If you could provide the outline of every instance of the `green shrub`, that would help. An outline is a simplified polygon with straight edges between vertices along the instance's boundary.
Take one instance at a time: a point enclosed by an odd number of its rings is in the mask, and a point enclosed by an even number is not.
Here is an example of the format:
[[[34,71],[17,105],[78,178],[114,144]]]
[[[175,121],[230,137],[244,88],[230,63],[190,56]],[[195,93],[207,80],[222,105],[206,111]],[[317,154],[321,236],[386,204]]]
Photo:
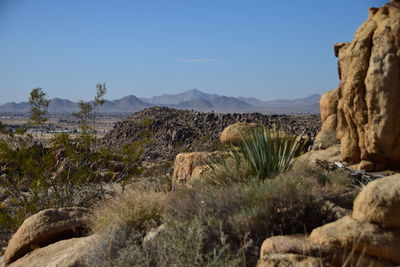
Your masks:
[[[100,214],[95,216],[98,225],[93,228],[103,236],[91,260],[102,259],[95,265],[102,266],[254,266],[258,260],[260,246],[265,239],[273,235],[309,233],[313,229],[335,219],[333,212],[325,204],[325,199],[333,194],[341,194],[345,188],[347,181],[344,177],[305,168],[301,170],[297,169],[277,175],[274,179],[259,180],[257,177],[231,181],[217,185],[203,182],[194,183],[189,187],[182,187],[168,196],[145,187],[139,187],[122,197],[111,200],[106,205],[99,208]],[[161,224],[166,224],[165,230],[150,242],[143,243],[145,233],[151,227],[155,227]],[[331,187],[338,183],[343,184],[342,190],[335,190]]]
[[[15,137],[10,140],[0,142],[0,185],[4,190],[2,194],[4,198],[4,208],[0,209],[0,226],[11,231],[16,230],[22,221],[31,215],[43,209],[76,206],[90,207],[110,193],[110,186],[104,181],[104,177],[112,177],[114,173],[107,166],[108,160],[120,157],[103,148],[97,152],[93,146],[93,138],[89,135],[82,135],[77,139],[72,139],[66,134],[59,134],[52,139],[49,147],[45,147],[40,143],[32,142],[28,145],[22,143],[18,144],[20,139]],[[120,175],[127,176],[135,168],[131,166],[129,170]]]
[[[256,128],[251,131],[248,136],[242,136],[243,143],[237,148],[233,147],[231,151],[232,157],[238,162],[243,160],[247,163],[250,173],[260,179],[264,179],[272,176],[284,171],[287,171],[290,167],[293,159],[298,156],[302,146],[298,140],[298,137],[289,135],[281,131],[274,129],[269,129],[264,127],[262,128]]]
[[[141,126],[146,128],[150,126],[154,121],[154,119],[150,118],[149,118],[145,120],[140,123]]]
[[[194,220],[203,220],[203,225],[207,225],[207,237],[205,243],[204,251],[212,251],[215,247],[221,231],[226,235],[232,253],[236,254],[244,242],[250,238],[253,242],[253,246],[246,249],[247,263],[254,264],[258,256],[258,249],[264,239],[272,235],[304,233],[333,219],[331,212],[325,208],[322,196],[313,188],[315,184],[312,180],[298,178],[292,174],[287,174],[274,179],[262,181],[256,179],[240,183],[234,183],[227,186],[214,187],[207,185],[194,186],[190,188],[184,188],[176,192],[173,197],[166,213],[167,222],[177,222],[189,224]]]
[[[2,174],[0,180],[0,186],[4,189],[3,194],[5,208],[0,210],[2,219],[1,226],[5,228],[12,227],[11,230],[15,230],[25,218],[41,210],[48,208],[54,208],[72,206],[81,206],[88,207],[104,195],[105,190],[102,185],[98,183],[88,183],[88,179],[93,176],[93,172],[87,164],[82,164],[82,158],[79,158],[80,154],[69,151],[69,141],[66,141],[64,159],[60,162],[56,160],[57,149],[47,148],[40,144],[36,144],[28,147],[22,146],[14,148],[5,142],[0,143],[0,160],[2,167]],[[5,222],[6,218],[10,222]]]
[[[203,178],[204,182],[209,184],[220,185],[228,184],[234,182],[244,182],[250,179],[255,178],[262,180],[273,177],[281,173],[289,170],[295,157],[299,156],[303,150],[302,144],[298,137],[285,134],[284,132],[274,129],[263,128],[250,129],[246,136],[242,136],[243,142],[237,146],[229,145],[226,153],[216,156],[209,161],[209,175]]]
[[[7,125],[4,125],[1,121],[0,123],[0,134],[7,134],[8,132],[6,126]]]
[[[148,243],[143,243],[143,229],[134,225],[128,228],[134,230],[118,238],[107,238],[120,246],[117,252],[109,253],[107,265],[116,266],[254,266],[258,259],[260,246],[265,239],[273,235],[288,234],[303,234],[333,219],[331,212],[324,207],[323,199],[319,191],[314,191],[315,181],[293,177],[293,174],[285,174],[276,179],[262,181],[255,179],[239,183],[232,183],[227,186],[194,185],[190,188],[182,188],[172,194],[164,213],[166,217],[157,223],[164,222],[167,227],[163,233]],[[118,210],[116,202],[113,210],[103,210],[104,217],[109,217],[107,225],[120,224],[114,213]],[[124,211],[117,214],[131,214],[133,211]],[[141,207],[154,204],[135,204]],[[141,209],[129,204],[130,209]],[[143,218],[142,214],[137,216],[137,218]],[[135,216],[127,215],[130,219]],[[148,200],[137,198],[145,202]],[[104,247],[98,251],[104,251]],[[103,242],[109,244],[113,242]]]

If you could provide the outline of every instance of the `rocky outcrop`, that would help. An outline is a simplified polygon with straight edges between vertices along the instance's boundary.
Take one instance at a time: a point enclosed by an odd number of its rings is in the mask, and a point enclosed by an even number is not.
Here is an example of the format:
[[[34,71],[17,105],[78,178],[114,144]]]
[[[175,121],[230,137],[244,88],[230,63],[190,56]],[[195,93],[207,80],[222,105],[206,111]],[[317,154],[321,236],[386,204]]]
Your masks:
[[[182,153],[178,154],[175,160],[174,167],[174,171],[172,177],[173,182],[176,184],[192,180],[197,178],[204,174],[208,171],[210,171],[209,164],[212,164],[214,160],[224,156],[225,152],[214,151],[216,152],[202,152]]]
[[[400,228],[400,175],[396,175],[374,181],[368,184],[355,200],[354,205],[353,218],[354,218],[360,221],[364,221],[381,225],[390,228]]]
[[[61,240],[70,238],[80,236],[87,230],[87,226],[89,219],[89,210],[85,208],[72,207],[74,208],[46,209],[26,219],[18,230],[13,236],[10,241],[3,256],[3,260],[6,265],[22,257],[26,254],[37,248],[43,247],[58,241]]]
[[[336,145],[322,150],[312,150],[296,158],[293,163],[293,167],[291,168],[296,169],[313,168],[317,167],[316,161],[317,159],[331,161],[331,162],[340,161],[341,157],[340,156],[340,145]]]
[[[65,267],[88,266],[93,266],[86,261],[87,255],[87,249],[91,247],[93,243],[97,242],[95,234],[91,236],[78,238],[73,238],[59,241],[53,244],[40,248],[36,249],[8,265],[6,267],[34,267],[38,266],[45,267]]]
[[[321,96],[320,105],[320,112],[322,124],[321,130],[316,137],[314,143],[314,148],[321,149],[325,149],[337,143],[336,131],[337,125],[337,110],[339,93],[339,89],[335,89],[326,93]]]
[[[302,261],[319,255],[324,266],[341,266],[346,262],[358,262],[358,266],[394,266],[400,264],[400,215],[399,211],[400,197],[400,174],[393,176],[385,177],[370,183],[361,191],[354,202],[353,214],[342,218],[334,222],[322,226],[313,230],[309,237],[287,236],[270,238],[265,240],[260,253],[260,267],[272,260],[276,263],[276,259],[284,255],[291,254],[303,256]],[[284,267],[287,261],[286,257],[283,261]],[[278,264],[270,266],[282,266]]]
[[[358,163],[360,169],[373,170],[381,170],[387,168],[400,169],[400,110],[397,103],[400,98],[400,9],[397,0],[390,3],[380,8],[370,8],[368,20],[356,31],[354,40],[350,43],[343,43],[335,45],[335,52],[339,59],[339,65],[340,87],[338,93],[337,120],[337,136],[341,142],[341,157],[348,162]]]
[[[394,267],[389,263],[380,261],[375,258],[362,254],[351,251],[344,250],[333,247],[329,247],[314,243],[308,240],[308,237],[304,235],[293,235],[291,236],[278,236],[272,237],[264,241],[260,251],[260,259],[258,262],[257,267],[275,266],[277,267],[286,266],[322,267],[320,266],[357,266]],[[348,265],[344,264],[345,261]]]
[[[114,148],[119,148],[125,145],[147,138],[151,139],[144,147],[144,153],[143,157],[146,161],[163,160],[174,160],[177,154],[185,152],[206,151],[212,151],[217,149],[220,145],[220,134],[229,125],[239,122],[250,123],[255,123],[270,127],[277,125],[288,134],[295,135],[308,136],[311,143],[320,129],[321,122],[319,116],[315,115],[305,116],[275,115],[266,115],[258,113],[232,114],[223,114],[196,112],[198,111],[179,110],[162,107],[153,107],[136,113],[115,124],[114,128],[101,140],[101,144]]]
[[[243,136],[244,136],[248,135],[251,131],[257,128],[262,127],[260,124],[254,123],[236,123],[231,125],[230,125],[223,130],[220,136],[220,140],[222,144],[230,144],[234,145],[242,142]]]
[[[379,259],[386,260],[395,264],[400,264],[400,231],[396,230],[386,229],[378,225],[359,221],[354,219],[349,216],[346,216],[336,221],[318,228],[314,229],[309,238],[309,241],[328,247],[341,248],[345,250],[354,251],[375,257]]]

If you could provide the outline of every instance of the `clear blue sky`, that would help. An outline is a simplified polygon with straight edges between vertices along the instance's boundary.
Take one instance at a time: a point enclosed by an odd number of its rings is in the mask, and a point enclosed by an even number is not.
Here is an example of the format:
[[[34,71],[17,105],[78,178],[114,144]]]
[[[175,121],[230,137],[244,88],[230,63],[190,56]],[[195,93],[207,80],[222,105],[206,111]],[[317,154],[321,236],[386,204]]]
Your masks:
[[[25,100],[33,87],[43,87],[50,97],[59,97],[73,100],[93,98],[96,82],[105,82],[109,87],[108,99],[114,99],[132,94],[145,97],[167,93],[176,93],[195,88],[205,92],[233,96],[251,96],[266,100],[281,98],[295,98],[323,92],[338,87],[337,60],[334,56],[332,47],[335,42],[351,41],[355,31],[368,16],[368,7],[381,5],[388,1],[378,0],[310,0],[306,1],[292,0],[281,1],[262,0],[30,0],[0,0],[0,103]]]

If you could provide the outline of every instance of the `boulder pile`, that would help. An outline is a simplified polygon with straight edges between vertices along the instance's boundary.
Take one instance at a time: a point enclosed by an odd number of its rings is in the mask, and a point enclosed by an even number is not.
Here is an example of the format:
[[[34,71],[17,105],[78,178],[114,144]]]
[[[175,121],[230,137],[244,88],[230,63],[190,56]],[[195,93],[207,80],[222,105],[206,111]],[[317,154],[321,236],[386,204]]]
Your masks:
[[[202,175],[209,170],[208,165],[212,162],[213,158],[220,156],[223,152],[199,152],[181,153],[177,155],[174,164],[174,171],[172,177],[173,183],[176,184],[181,183],[198,178]]]
[[[184,152],[209,151],[217,150],[220,143],[220,134],[227,126],[239,122],[260,124],[269,127],[277,126],[281,129],[289,134],[309,137],[311,145],[316,135],[320,129],[321,121],[318,115],[305,115],[301,116],[285,115],[266,115],[258,113],[230,114],[205,113],[196,111],[180,110],[163,107],[152,107],[136,113],[115,124],[114,128],[102,139],[101,144],[113,148],[119,148],[123,146],[147,138],[151,141],[145,146],[143,158],[147,161],[155,161],[164,160],[173,161],[177,154]]]
[[[180,183],[197,179],[204,175],[208,172],[212,170],[209,166],[218,162],[215,162],[227,155],[227,152],[219,151],[212,152],[198,152],[180,153],[176,156],[174,164],[174,171],[172,177],[173,184],[176,185]],[[226,145],[238,145],[246,135],[256,128],[262,127],[262,124],[241,122],[239,123],[235,123],[227,127],[221,132],[220,139],[221,144]]]
[[[296,264],[302,266],[395,266],[400,264],[400,174],[379,179],[368,184],[360,193],[354,202],[353,213],[334,222],[322,226],[313,230],[310,236],[303,235],[289,236],[279,236],[266,239],[261,247],[259,266],[292,266]]]
[[[88,231],[89,213],[89,209],[76,207],[71,208],[49,209],[40,212],[26,219],[10,240],[3,256],[3,263],[7,266],[78,266],[83,258],[84,250],[93,240],[94,236],[85,237]]]

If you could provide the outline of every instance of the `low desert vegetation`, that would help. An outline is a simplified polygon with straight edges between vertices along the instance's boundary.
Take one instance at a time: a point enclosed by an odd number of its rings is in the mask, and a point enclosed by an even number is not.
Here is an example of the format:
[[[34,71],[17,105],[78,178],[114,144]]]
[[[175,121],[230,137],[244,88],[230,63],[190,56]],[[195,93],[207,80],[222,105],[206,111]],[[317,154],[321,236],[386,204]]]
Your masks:
[[[289,135],[277,129],[269,129],[265,127],[252,129],[247,137],[242,136],[243,141],[238,148],[232,147],[231,149],[231,153],[236,162],[243,161],[243,160],[247,163],[247,167],[250,173],[260,179],[264,179],[285,171],[289,169],[294,158],[300,154],[301,150],[301,144],[298,137]]]
[[[276,159],[283,164],[269,164],[266,172],[259,172],[251,163],[253,158],[264,158],[260,154],[248,155],[254,151],[261,152],[249,142],[260,142],[259,138],[273,138],[262,130],[258,135],[252,135],[247,144],[241,149],[248,149],[245,153],[235,151],[234,157],[224,157],[224,164],[230,168],[216,168],[206,177],[187,186],[181,186],[175,191],[166,194],[158,191],[150,186],[142,187],[139,191],[133,190],[121,199],[112,200],[99,207],[94,220],[94,225],[102,225],[102,227],[94,227],[94,231],[102,234],[100,245],[92,249],[93,261],[101,254],[99,265],[110,266],[254,266],[258,260],[260,246],[267,237],[284,234],[300,234],[309,233],[312,229],[335,219],[334,213],[325,203],[327,198],[344,192],[348,189],[350,178],[346,175],[325,173],[307,168],[289,169],[293,158],[297,155],[300,147],[295,138],[278,134],[279,138],[288,140],[272,141],[276,147],[272,149],[279,155],[289,157],[284,159],[272,156],[265,160]],[[150,239],[145,236],[151,229],[159,233]],[[241,164],[234,158],[242,156]],[[264,143],[264,147],[273,145]],[[229,176],[225,171],[229,170]]]
[[[217,154],[209,161],[210,175],[203,180],[217,184],[222,184],[241,180],[246,181],[250,179],[256,179],[263,180],[274,177],[278,174],[289,170],[295,157],[299,156],[304,149],[303,144],[300,139],[296,136],[289,135],[275,128],[270,129],[265,127],[259,127],[247,131],[246,136],[242,133],[242,142],[238,144],[225,146],[226,153]]]
[[[351,179],[342,173],[328,173],[312,169],[300,164],[301,168],[292,168],[292,161],[305,150],[298,137],[288,135],[276,129],[256,128],[245,136],[241,145],[225,147],[221,157],[213,159],[209,164],[210,170],[199,180],[171,191],[171,166],[169,162],[143,166],[144,147],[154,142],[151,132],[144,131],[140,140],[124,146],[119,150],[112,150],[98,146],[96,139],[93,135],[91,121],[94,109],[103,103],[102,97],[105,92],[105,85],[99,84],[95,103],[81,102],[82,133],[74,139],[67,134],[58,134],[46,146],[35,141],[33,137],[25,135],[21,137],[9,136],[16,142],[0,141],[0,180],[2,203],[0,207],[0,221],[1,233],[15,231],[25,218],[43,209],[74,206],[91,207],[93,211],[92,230],[98,240],[89,249],[89,265],[107,266],[254,266],[258,259],[260,246],[265,239],[273,235],[309,233],[312,229],[335,219],[335,214],[325,202],[347,191],[351,184]],[[122,193],[109,197],[114,182],[126,188]],[[45,106],[38,114],[37,124],[44,123]],[[140,174],[143,179],[135,179],[134,183],[124,186],[127,180]],[[40,88],[38,97],[46,97]]]
[[[46,147],[39,143],[32,141],[26,146],[18,145],[14,147],[7,141],[0,142],[0,151],[1,173],[0,185],[3,189],[1,194],[4,201],[2,205],[3,209],[0,211],[1,227],[16,230],[25,218],[43,209],[76,206],[89,207],[106,196],[109,192],[111,183],[122,180],[127,177],[140,173],[140,163],[126,151],[113,152],[104,150],[96,150],[93,143],[93,137],[89,136],[72,139],[66,134],[59,134],[51,141],[51,145]],[[123,162],[123,158],[130,157],[131,165],[122,165],[116,173],[116,166],[110,165],[110,162]]]
[[[107,148],[97,146],[97,141],[92,130],[89,119],[93,118],[92,110],[105,101],[101,98],[105,92],[105,84],[99,84],[95,101],[96,105],[92,103],[86,103],[85,108],[88,104],[90,108],[81,111],[83,120],[82,131],[75,139],[65,133],[58,134],[45,145],[29,134],[22,132],[16,134],[5,131],[5,127],[0,128],[4,133],[0,141],[0,226],[2,234],[9,234],[17,230],[23,221],[28,217],[46,208],[54,208],[78,206],[83,207],[91,207],[113,193],[113,184],[122,183],[131,177],[141,173],[141,155],[146,142],[134,144],[129,147],[119,150],[111,150]],[[49,103],[44,92],[41,88],[34,88],[30,96],[30,101],[32,105],[31,116],[32,125],[36,127],[41,125],[48,119],[45,117]]]

